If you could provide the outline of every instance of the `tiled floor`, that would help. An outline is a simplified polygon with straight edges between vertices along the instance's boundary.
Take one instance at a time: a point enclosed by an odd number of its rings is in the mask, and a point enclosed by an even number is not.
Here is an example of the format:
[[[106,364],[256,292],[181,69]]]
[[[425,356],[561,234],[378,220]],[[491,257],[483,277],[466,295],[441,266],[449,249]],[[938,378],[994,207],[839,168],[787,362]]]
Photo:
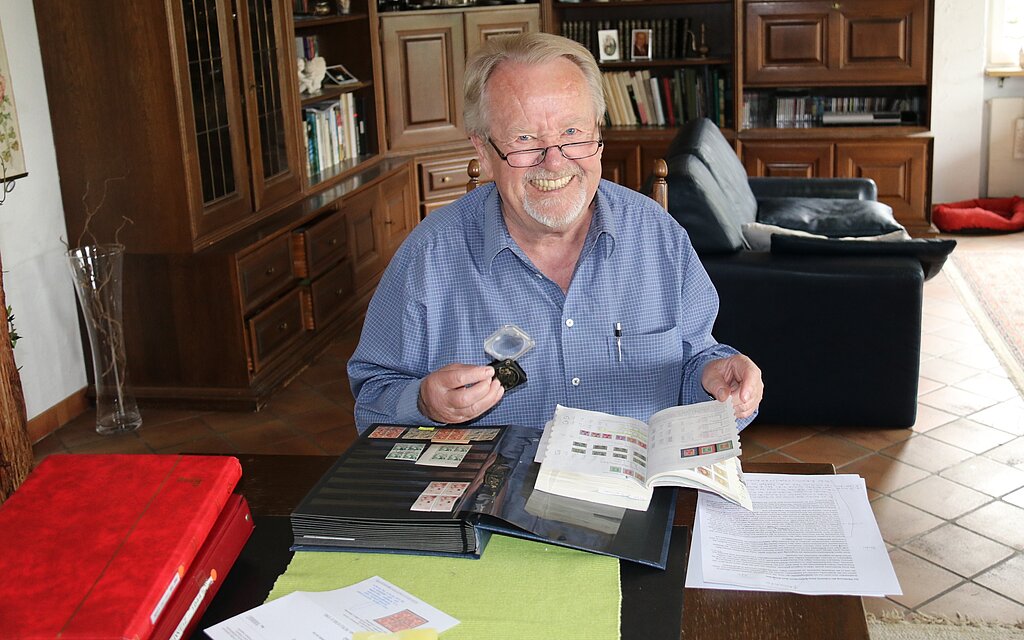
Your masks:
[[[743,433],[744,460],[791,460],[832,462],[840,472],[858,473],[866,479],[872,504],[904,592],[901,597],[864,599],[868,611],[909,610],[949,615],[961,612],[973,617],[1006,622],[1024,621],[1024,401],[971,319],[945,271],[926,284],[918,420],[913,429],[871,429],[753,426]],[[34,446],[37,460],[53,452],[178,452],[339,454],[353,440],[352,403],[344,365],[358,337],[354,334],[341,337],[321,359],[272,400],[264,411],[252,414],[144,410],[144,427],[132,435],[102,438],[93,431],[93,416],[85,414]],[[961,238],[957,251],[1008,249],[1024,251],[1024,234]]]

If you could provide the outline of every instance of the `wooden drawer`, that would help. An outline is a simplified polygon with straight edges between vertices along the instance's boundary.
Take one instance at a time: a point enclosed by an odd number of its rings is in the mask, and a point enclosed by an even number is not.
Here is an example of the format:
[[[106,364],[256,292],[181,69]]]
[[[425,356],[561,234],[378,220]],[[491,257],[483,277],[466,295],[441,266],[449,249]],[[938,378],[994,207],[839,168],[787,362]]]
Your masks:
[[[355,291],[351,263],[346,260],[329,271],[312,283],[311,292],[314,328],[321,328],[326,326],[339,315],[349,308],[355,298]]]
[[[347,243],[347,225],[344,214],[336,212],[306,228],[296,229],[293,233],[294,254],[297,260],[296,271],[300,277],[316,277],[343,258],[346,253]]]
[[[248,313],[281,292],[298,277],[294,272],[292,245],[288,234],[275,239],[252,252],[238,258],[237,264],[239,285],[243,308]]]
[[[466,191],[466,186],[469,179],[467,171],[468,164],[471,159],[475,158],[475,154],[469,153],[461,156],[436,159],[423,162],[420,166],[421,194],[421,200],[428,201],[438,199],[450,200],[462,196]],[[481,182],[490,179],[481,175]]]
[[[272,358],[300,339],[306,331],[303,321],[303,290],[296,289],[247,321],[254,372],[258,372]]]

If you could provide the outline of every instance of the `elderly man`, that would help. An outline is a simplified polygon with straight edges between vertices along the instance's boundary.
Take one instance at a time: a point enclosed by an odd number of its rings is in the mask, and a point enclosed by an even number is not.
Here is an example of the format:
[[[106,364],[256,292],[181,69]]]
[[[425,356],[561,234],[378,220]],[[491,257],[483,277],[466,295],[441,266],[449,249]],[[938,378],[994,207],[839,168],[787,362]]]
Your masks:
[[[739,429],[751,421],[762,396],[761,372],[751,360],[711,336],[719,299],[682,228],[649,198],[601,179],[601,123],[605,108],[599,69],[590,53],[575,42],[549,34],[536,33],[489,41],[466,63],[465,124],[485,171],[495,180],[426,218],[409,235],[384,274],[368,310],[358,347],[348,365],[356,404],[356,426],[361,432],[374,422],[417,424],[515,424],[541,429],[558,404],[645,419],[667,407],[732,396]],[[489,361],[484,342],[503,325],[515,325],[536,344],[517,361],[527,375],[526,383],[506,392]]]

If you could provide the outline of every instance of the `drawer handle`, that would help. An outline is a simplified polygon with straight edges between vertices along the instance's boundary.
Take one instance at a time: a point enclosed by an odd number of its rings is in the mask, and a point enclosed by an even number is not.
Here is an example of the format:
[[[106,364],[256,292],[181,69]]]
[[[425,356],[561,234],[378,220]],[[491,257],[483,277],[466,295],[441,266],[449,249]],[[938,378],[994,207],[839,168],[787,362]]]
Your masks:
[[[384,222],[384,224],[389,225],[394,224],[392,220],[388,219],[387,218]]]
[[[832,4],[832,8],[836,10],[840,9],[841,8],[841,4],[839,2],[835,2]]]
[[[444,176],[441,178],[441,182],[443,183],[447,183],[451,181],[451,177],[449,176]]]
[[[265,275],[267,276],[271,276],[275,274],[277,269],[273,266],[269,266],[265,271]]]
[[[337,245],[339,243],[338,242],[337,238],[332,238],[328,241],[328,245],[333,247]]]
[[[340,288],[335,291],[335,295],[338,297],[343,297],[346,293],[345,289]]]
[[[288,330],[289,326],[287,322],[282,322],[277,326],[278,331],[283,332]]]

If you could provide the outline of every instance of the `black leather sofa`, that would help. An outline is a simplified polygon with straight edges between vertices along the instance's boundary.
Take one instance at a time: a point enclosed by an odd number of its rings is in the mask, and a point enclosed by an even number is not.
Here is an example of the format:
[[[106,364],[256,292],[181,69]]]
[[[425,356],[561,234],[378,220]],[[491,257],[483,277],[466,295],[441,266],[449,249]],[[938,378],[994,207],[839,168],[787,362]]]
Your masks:
[[[714,329],[716,338],[748,354],[762,369],[766,390],[757,422],[776,424],[843,425],[910,427],[916,420],[924,281],[938,272],[956,241],[923,239],[877,240],[905,234],[887,206],[877,202],[874,182],[863,179],[749,178],[730,144],[709,120],[695,120],[682,128],[668,152],[668,210],[687,231],[721,297],[720,313]],[[770,236],[770,250],[750,250],[744,232],[765,223],[780,230]]]

